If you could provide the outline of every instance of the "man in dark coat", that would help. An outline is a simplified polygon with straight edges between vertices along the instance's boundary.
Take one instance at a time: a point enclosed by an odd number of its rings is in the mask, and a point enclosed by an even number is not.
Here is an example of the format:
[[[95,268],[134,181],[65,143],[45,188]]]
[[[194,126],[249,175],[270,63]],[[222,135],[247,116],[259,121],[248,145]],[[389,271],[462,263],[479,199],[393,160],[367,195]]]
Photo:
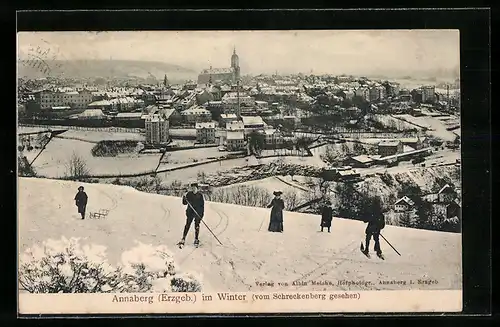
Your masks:
[[[283,232],[283,211],[285,206],[284,202],[281,198],[282,192],[280,191],[276,191],[272,193],[276,196],[267,207],[272,208],[270,218],[270,223],[267,231],[274,232]]]
[[[385,226],[385,219],[383,213],[376,210],[372,215],[368,216],[367,220],[364,221],[368,223],[365,230],[366,238],[365,243],[366,245],[363,254],[368,255],[370,243],[370,239],[373,237],[374,242],[375,240],[375,245],[374,249],[379,257],[383,258],[382,251],[380,248],[380,242],[379,240],[380,232]]]
[[[325,205],[322,210],[322,216],[321,223],[320,228],[321,226],[321,233],[325,227],[328,228],[328,232],[330,233],[331,224],[333,217],[333,210],[331,206],[331,202],[330,201],[326,201]]]
[[[202,194],[198,192],[198,186],[197,183],[191,184],[191,190],[183,196],[182,201],[183,205],[187,205],[186,214],[186,224],[184,228],[182,240],[178,244],[185,244],[185,239],[189,230],[193,220],[195,221],[195,245],[199,245],[199,233],[200,223],[203,218],[204,214],[204,199]]]
[[[78,207],[78,213],[80,213],[82,218],[82,221],[85,217],[85,212],[88,199],[88,197],[86,193],[84,192],[84,188],[85,187],[81,186],[78,188],[78,192],[74,198],[76,206]]]

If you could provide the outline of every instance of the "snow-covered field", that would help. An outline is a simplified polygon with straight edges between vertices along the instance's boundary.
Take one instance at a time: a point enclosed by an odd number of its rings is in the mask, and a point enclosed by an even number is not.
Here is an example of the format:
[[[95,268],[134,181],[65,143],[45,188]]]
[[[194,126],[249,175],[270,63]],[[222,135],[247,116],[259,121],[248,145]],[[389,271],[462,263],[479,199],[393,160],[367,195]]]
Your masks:
[[[419,129],[418,127],[409,123],[395,118],[388,115],[377,114],[373,116],[375,120],[378,121],[386,126],[395,126],[400,130],[406,130]]]
[[[54,180],[19,178],[19,251],[49,238],[72,237],[81,237],[84,243],[89,242],[106,245],[110,263],[117,262],[122,251],[134,245],[135,241],[156,245],[163,244],[170,247],[180,268],[186,271],[195,271],[202,274],[204,291],[289,290],[339,290],[347,288],[336,284],[338,280],[364,281],[374,283],[366,286],[351,286],[349,290],[364,289],[461,289],[461,235],[388,226],[383,231],[383,235],[401,252],[400,257],[381,239],[386,260],[382,261],[374,256],[370,260],[359,252],[360,241],[364,238],[365,225],[361,222],[334,218],[332,233],[319,233],[320,216],[284,212],[284,233],[268,233],[267,228],[270,210],[207,202],[204,219],[224,245],[219,245],[202,224],[200,238],[203,246],[195,250],[190,244],[193,240],[193,231],[188,235],[186,248],[179,250],[174,244],[180,239],[184,222],[184,209],[179,198],[142,193],[129,187],[97,184],[84,184],[89,199],[88,210],[110,209],[108,218],[100,220],[79,220],[73,200],[79,183]],[[291,286],[292,281],[332,281],[334,286]],[[407,285],[380,285],[378,281],[405,280]],[[256,282],[275,281],[274,287],[257,287]],[[438,281],[429,285],[417,283],[419,279]],[[289,284],[280,286],[278,282]]]
[[[71,138],[89,141],[92,142],[97,142],[103,140],[129,140],[144,141],[145,137],[138,133],[113,132],[101,131],[92,131],[80,130],[68,129],[67,131],[59,135],[59,137],[64,138]],[[48,128],[42,127],[28,127],[18,126],[18,133],[24,133],[42,131],[48,130]],[[63,126],[61,129],[65,129]]]
[[[423,127],[430,128],[428,132],[432,135],[445,141],[452,141],[455,139],[455,135],[452,131],[448,131],[445,124],[440,120],[438,118],[425,116],[416,117],[406,114],[401,115],[393,115],[396,117],[400,117],[407,121],[411,122]]]
[[[93,157],[91,151],[95,144],[76,140],[53,138],[46,148],[36,160],[34,166],[38,174],[48,177],[61,177],[65,175],[66,171],[66,165],[73,153],[73,152],[85,160],[91,175],[116,174],[129,174],[150,171],[156,168],[160,154],[135,155],[126,155],[114,157]]]
[[[227,154],[219,151],[217,147],[205,147],[207,148],[192,149],[175,151],[169,152],[168,157],[167,164],[162,164],[159,168],[167,168],[169,163],[175,164],[186,163],[193,163],[195,159],[197,161],[201,161],[206,160],[210,158],[218,158],[223,156]]]

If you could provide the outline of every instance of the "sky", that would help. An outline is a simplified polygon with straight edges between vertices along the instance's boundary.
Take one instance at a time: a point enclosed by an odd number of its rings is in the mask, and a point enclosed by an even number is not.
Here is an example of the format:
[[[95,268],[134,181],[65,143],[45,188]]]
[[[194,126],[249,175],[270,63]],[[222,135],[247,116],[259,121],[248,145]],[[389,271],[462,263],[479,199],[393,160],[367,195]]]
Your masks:
[[[111,59],[157,61],[178,65],[198,71],[211,66],[221,68],[230,66],[230,58],[235,47],[240,60],[242,74],[279,73],[290,73],[373,74],[388,72],[423,71],[439,69],[452,69],[459,66],[459,30],[315,30],[303,31],[133,31],[111,32],[24,32],[18,33],[18,57],[24,60],[28,54],[38,47],[50,59]]]

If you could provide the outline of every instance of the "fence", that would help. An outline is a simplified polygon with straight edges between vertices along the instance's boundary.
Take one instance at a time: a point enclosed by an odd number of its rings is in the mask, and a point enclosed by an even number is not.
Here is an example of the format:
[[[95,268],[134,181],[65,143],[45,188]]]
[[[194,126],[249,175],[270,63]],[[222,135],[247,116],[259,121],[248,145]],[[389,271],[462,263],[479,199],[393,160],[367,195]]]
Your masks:
[[[44,125],[28,124],[19,124],[20,127],[30,127],[50,129],[62,129],[75,130],[86,131],[103,132],[126,133],[141,133],[143,129],[137,128],[113,127],[88,127],[82,126],[48,125],[42,124]]]

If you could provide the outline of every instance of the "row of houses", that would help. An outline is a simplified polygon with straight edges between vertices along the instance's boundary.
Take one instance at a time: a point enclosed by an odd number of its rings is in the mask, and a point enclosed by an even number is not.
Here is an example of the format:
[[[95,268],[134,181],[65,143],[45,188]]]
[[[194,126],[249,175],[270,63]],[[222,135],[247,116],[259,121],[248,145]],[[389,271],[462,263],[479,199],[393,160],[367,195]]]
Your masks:
[[[460,221],[461,217],[461,203],[458,192],[450,185],[446,184],[437,193],[433,193],[423,196],[421,200],[431,204],[432,211],[436,214],[445,218],[450,218],[457,217]],[[397,213],[411,212],[417,209],[415,201],[408,196],[405,195],[394,203],[394,211]]]

